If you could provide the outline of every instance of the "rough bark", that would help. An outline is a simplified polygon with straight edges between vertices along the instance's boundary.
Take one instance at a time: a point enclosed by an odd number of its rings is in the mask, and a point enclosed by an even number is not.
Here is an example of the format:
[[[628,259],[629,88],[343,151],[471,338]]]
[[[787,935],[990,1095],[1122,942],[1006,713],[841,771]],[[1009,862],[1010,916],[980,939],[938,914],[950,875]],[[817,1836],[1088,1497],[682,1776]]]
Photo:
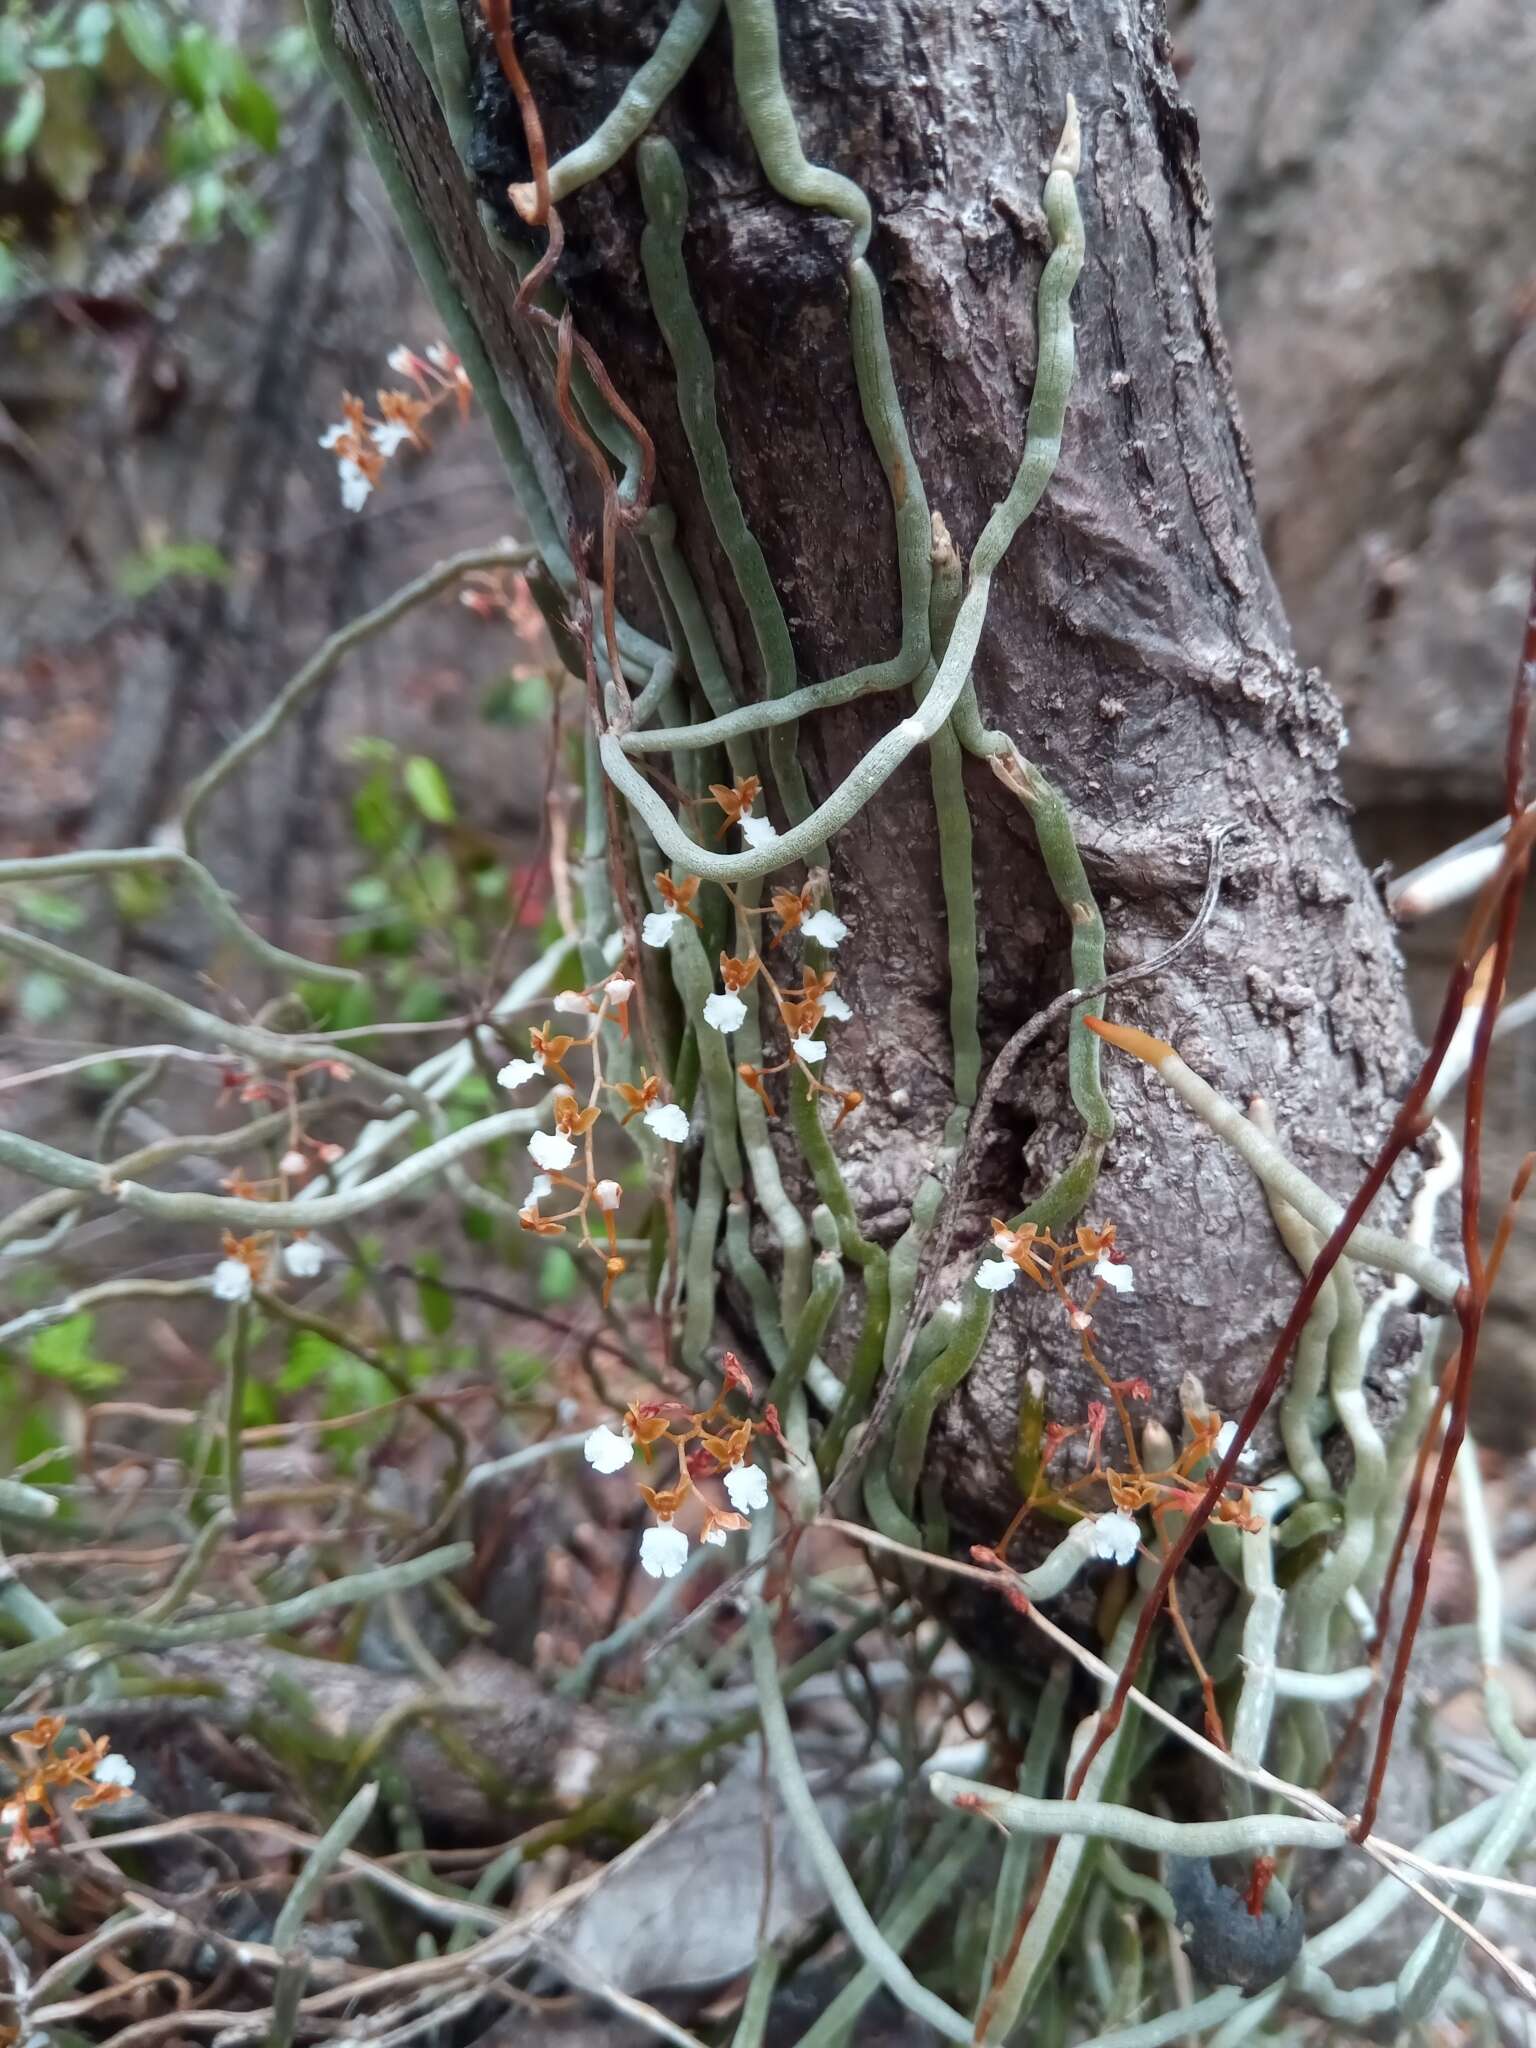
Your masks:
[[[1033,369],[1033,298],[1045,244],[1040,191],[1068,89],[1082,106],[1088,262],[1074,299],[1080,362],[1057,479],[998,576],[975,678],[986,719],[1012,732],[1065,791],[1108,925],[1112,968],[1148,955],[1187,924],[1204,873],[1203,829],[1229,819],[1245,828],[1221,910],[1198,951],[1115,1010],[1175,1038],[1195,1066],[1232,1094],[1268,1097],[1286,1142],[1325,1186],[1349,1190],[1404,1080],[1410,1043],[1392,938],[1351,842],[1335,779],[1339,713],[1319,675],[1299,667],[1262,550],[1215,304],[1206,193],[1158,6],[1119,0],[955,10],[935,0],[850,0],[838,9],[780,6],[786,77],[808,155],[860,180],[875,204],[874,243],[895,366],[929,499],[967,550],[1019,460]],[[785,599],[801,674],[809,680],[891,653],[898,632],[890,504],[858,415],[846,337],[842,226],[787,206],[766,187],[736,107],[723,25],[659,123],[681,150],[690,186],[689,272],[716,355],[722,420],[741,496]],[[1231,1412],[1251,1389],[1293,1279],[1253,1180],[1137,1070],[1111,1058],[1107,1083],[1122,1124],[1091,1213],[1116,1224],[1138,1267],[1135,1306],[1104,1314],[1104,1345],[1115,1372],[1146,1376],[1163,1419],[1176,1423],[1179,1377],[1198,1369],[1212,1403]],[[950,1108],[942,902],[926,762],[916,758],[833,846],[836,898],[853,931],[838,960],[858,1018],[841,1043],[867,1104],[839,1142],[866,1229],[892,1239]],[[727,648],[752,641],[702,510],[636,256],[641,214],[624,164],[563,208],[569,246],[559,277],[578,319],[658,443],[659,483]],[[521,360],[509,273],[486,242],[435,105],[384,0],[336,0],[337,31],[360,65],[458,287],[499,368]],[[993,1536],[1015,1503],[1009,1463],[1022,1372],[1046,1365],[1053,1413],[1074,1422],[1097,1391],[1051,1304],[1016,1290],[934,1443],[964,1533]],[[987,1052],[1066,983],[1066,935],[1022,811],[970,767],[982,933],[982,1033]],[[517,40],[556,155],[588,134],[656,39],[661,11],[531,0],[518,9]],[[985,1146],[972,1233],[1040,1190],[1077,1141],[1059,1038],[1028,1065]],[[802,726],[801,752],[814,795],[822,795],[899,712],[877,696]],[[524,175],[516,125],[469,7],[465,12],[498,177]],[[746,655],[736,658],[739,693],[760,694]]]
[[[1536,265],[1536,130],[1529,118],[1529,79],[1536,60],[1536,14],[1520,0],[1367,0],[1345,7],[1318,0],[1278,9],[1261,0],[1224,0],[1198,7],[1180,37],[1217,203],[1217,251],[1237,384],[1253,443],[1266,542],[1305,659],[1325,662],[1347,708],[1355,745],[1346,763],[1352,786],[1375,802],[1411,801],[1430,789],[1489,803],[1498,787],[1498,739],[1530,569],[1531,317]]]

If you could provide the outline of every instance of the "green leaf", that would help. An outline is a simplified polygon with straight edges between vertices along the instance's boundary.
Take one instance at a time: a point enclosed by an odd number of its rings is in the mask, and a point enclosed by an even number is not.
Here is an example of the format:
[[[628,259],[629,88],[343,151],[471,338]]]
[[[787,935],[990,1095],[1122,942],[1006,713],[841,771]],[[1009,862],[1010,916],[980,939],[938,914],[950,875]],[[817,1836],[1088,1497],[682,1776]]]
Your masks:
[[[122,39],[129,52],[141,68],[163,84],[169,81],[172,61],[172,44],[163,18],[157,8],[143,0],[118,0],[117,23]]]
[[[418,1293],[423,1318],[434,1335],[442,1336],[452,1326],[456,1311],[456,1304],[451,1293],[434,1279],[423,1279],[419,1282]]]
[[[579,1288],[579,1276],[575,1259],[562,1245],[550,1244],[543,1257],[539,1272],[537,1293],[541,1303],[551,1306],[559,1306],[571,1300]]]
[[[353,830],[361,843],[372,851],[381,853],[391,850],[398,841],[405,821],[387,775],[380,769],[369,776],[354,795],[352,805]]]
[[[205,542],[187,541],[165,543],[124,559],[117,567],[114,580],[120,592],[130,598],[142,598],[173,578],[181,577],[221,583],[227,582],[232,573],[231,565],[217,547]]]
[[[45,971],[38,970],[25,974],[18,986],[16,996],[17,1011],[23,1022],[30,1024],[44,1024],[54,1022],[68,1009],[69,989],[61,978]]]
[[[408,1023],[425,1023],[438,1021],[446,1015],[446,996],[442,985],[432,978],[420,977],[411,981],[403,991],[398,1004],[398,1021]]]
[[[223,176],[214,171],[208,171],[194,180],[191,187],[192,207],[188,220],[188,235],[193,239],[206,239],[212,236],[220,224],[229,195],[229,187]]]
[[[294,1393],[302,1390],[318,1379],[329,1382],[336,1373],[354,1362],[351,1354],[315,1331],[302,1330],[295,1333],[289,1348],[288,1359],[276,1383],[278,1393]]]
[[[493,1243],[495,1235],[495,1222],[484,1210],[461,1206],[459,1213],[459,1223],[464,1236],[472,1243],[483,1246]]]
[[[354,983],[338,992],[328,989],[327,994],[333,998],[330,1014],[332,1020],[328,1028],[336,1030],[350,1030],[373,1024],[376,1020],[377,1012],[373,993],[366,983]]]
[[[13,1449],[13,1457],[16,1467],[31,1467],[27,1474],[28,1481],[35,1484],[66,1485],[73,1483],[75,1470],[73,1457],[44,1404],[35,1401],[18,1426]]]
[[[446,825],[455,822],[456,810],[451,792],[440,767],[427,756],[417,755],[409,758],[404,765],[403,780],[407,792],[424,818],[433,824]]]
[[[171,56],[172,82],[186,101],[195,108],[202,109],[217,101],[226,74],[227,52],[203,25],[194,23],[183,28],[177,37]]]
[[[43,80],[33,75],[24,86],[16,108],[0,136],[0,157],[15,161],[25,156],[41,128],[46,102],[46,93]]]
[[[548,1361],[537,1354],[521,1348],[513,1347],[500,1354],[497,1362],[510,1394],[515,1396],[531,1394],[543,1381],[548,1369]]]
[[[131,923],[142,923],[160,915],[166,910],[171,896],[171,885],[166,876],[158,872],[128,870],[112,875],[110,890],[119,914]]]
[[[237,73],[224,83],[221,95],[222,105],[235,127],[268,154],[275,152],[280,139],[281,119],[276,101],[242,63]]]
[[[400,879],[400,895],[407,911],[425,925],[435,928],[441,927],[456,907],[459,893],[457,868],[447,852],[440,847],[425,853]]]
[[[274,1390],[262,1381],[248,1380],[243,1390],[242,1413],[243,1425],[249,1428],[272,1424],[278,1420],[278,1406]]]
[[[86,0],[73,23],[77,61],[89,70],[100,68],[114,23],[114,12],[109,0]]]
[[[491,685],[482,696],[479,707],[480,715],[488,724],[516,728],[544,723],[549,717],[551,706],[551,690],[544,674],[513,674],[506,676]]]
[[[9,17],[0,17],[0,88],[12,89],[24,85],[30,71],[30,55],[28,41],[19,22]]]
[[[27,922],[47,930],[63,933],[78,931],[88,921],[89,913],[85,904],[77,897],[58,891],[19,885],[12,890],[12,899],[19,914]]]
[[[124,1376],[123,1368],[92,1357],[90,1347],[94,1331],[94,1318],[89,1312],[83,1312],[38,1333],[29,1346],[29,1362],[35,1371],[61,1382],[82,1393],[97,1393],[119,1384]]]

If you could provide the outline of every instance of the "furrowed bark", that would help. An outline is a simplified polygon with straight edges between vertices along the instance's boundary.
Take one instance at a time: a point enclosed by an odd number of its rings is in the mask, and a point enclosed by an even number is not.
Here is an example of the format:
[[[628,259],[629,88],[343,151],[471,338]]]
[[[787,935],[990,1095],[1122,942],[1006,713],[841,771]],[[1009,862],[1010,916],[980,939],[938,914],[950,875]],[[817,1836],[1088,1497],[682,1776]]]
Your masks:
[[[835,11],[780,5],[783,69],[806,155],[866,189],[896,380],[929,499],[966,554],[1018,464],[1034,372],[1034,292],[1047,245],[1040,193],[1069,90],[1082,111],[1087,262],[1073,301],[1079,363],[1056,478],[998,572],[974,678],[986,724],[1012,734],[1063,791],[1106,923],[1111,971],[1175,938],[1199,902],[1209,824],[1239,823],[1222,903],[1200,946],[1112,1011],[1167,1038],[1224,1093],[1267,1098],[1285,1146],[1326,1189],[1346,1199],[1383,1135],[1412,1054],[1395,949],[1336,790],[1339,713],[1321,677],[1299,667],[1262,551],[1219,323],[1195,130],[1171,72],[1160,6],[1081,0],[1047,10],[1008,0],[980,13],[926,0],[849,0]],[[785,203],[765,183],[736,100],[723,19],[655,123],[681,153],[688,184],[687,271],[715,355],[720,419],[740,497],[785,605],[802,682],[892,655],[901,632],[892,505],[857,407],[847,329],[847,225]],[[1120,1128],[1087,1216],[1114,1224],[1136,1267],[1136,1295],[1104,1304],[1099,1335],[1112,1372],[1152,1384],[1151,1410],[1176,1429],[1180,1377],[1197,1371],[1214,1408],[1240,1411],[1296,1286],[1257,1184],[1150,1076],[1111,1055],[1104,1070]],[[864,1233],[887,1245],[900,1233],[951,1109],[947,950],[928,762],[920,751],[831,846],[837,908],[852,928],[836,962],[857,1021],[842,1028],[832,1058],[866,1103],[836,1140]],[[520,123],[467,0],[472,184],[387,0],[333,0],[338,41],[357,63],[461,299],[499,371],[529,370],[537,358],[511,307],[516,280],[476,219],[476,200],[528,175]],[[763,695],[750,626],[704,511],[637,254],[642,218],[631,157],[561,205],[568,244],[557,275],[578,323],[657,442],[658,478],[742,701]],[[1003,1299],[987,1347],[930,1440],[958,1534],[992,1540],[1017,1504],[1010,1467],[1025,1367],[1046,1368],[1050,1416],[1075,1423],[1099,1394],[1054,1303],[1018,1287]],[[977,762],[964,770],[975,824],[983,1059],[1068,982],[1068,936],[1023,810]],[[556,158],[593,131],[655,44],[667,12],[606,1],[522,0],[515,37]],[[981,1140],[975,1202],[957,1237],[956,1280],[964,1287],[988,1216],[1020,1209],[1070,1157],[1079,1136],[1059,1034],[1034,1049]],[[903,691],[870,697],[802,723],[798,753],[815,800],[911,705]],[[1388,1410],[1417,1337],[1390,1327],[1369,1379]],[[598,509],[579,457],[544,409],[569,496],[590,532]],[[630,564],[620,598],[640,625],[661,632],[644,581]],[[1402,1170],[1373,1221],[1395,1222],[1416,1175]],[[785,1116],[777,1134],[792,1189],[806,1188]]]

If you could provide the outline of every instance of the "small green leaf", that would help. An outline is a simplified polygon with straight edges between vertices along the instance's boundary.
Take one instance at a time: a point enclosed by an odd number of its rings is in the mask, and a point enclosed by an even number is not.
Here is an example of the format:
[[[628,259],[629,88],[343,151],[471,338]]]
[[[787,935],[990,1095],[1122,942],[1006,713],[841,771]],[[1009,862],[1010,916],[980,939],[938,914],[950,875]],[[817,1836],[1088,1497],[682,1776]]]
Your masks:
[[[67,985],[57,976],[38,969],[23,976],[16,993],[17,1010],[22,1020],[29,1024],[46,1024],[56,1020],[68,1009],[69,995]]]
[[[163,18],[157,9],[145,0],[118,0],[117,23],[122,39],[129,52],[142,69],[162,83],[167,83],[171,72],[172,46]]]
[[[85,904],[78,898],[59,891],[17,885],[11,895],[19,915],[27,922],[46,930],[67,933],[79,930],[88,921],[89,913]]]
[[[124,1376],[122,1368],[90,1356],[90,1345],[94,1330],[94,1316],[82,1312],[40,1332],[29,1344],[29,1361],[35,1371],[59,1381],[82,1393],[96,1393],[119,1384]]]
[[[269,93],[242,64],[238,73],[225,83],[221,93],[222,105],[235,127],[268,154],[275,152],[279,143],[281,124],[279,109]]]
[[[420,977],[411,981],[403,991],[397,1006],[397,1020],[406,1023],[426,1023],[439,1021],[447,1014],[445,991],[440,983],[431,978]]]
[[[508,1392],[514,1396],[531,1394],[543,1381],[548,1371],[548,1361],[535,1353],[515,1347],[501,1353],[497,1361],[499,1369],[506,1383]]]
[[[225,583],[232,573],[230,564],[217,547],[203,541],[168,542],[124,559],[117,567],[115,579],[119,592],[130,598],[143,598],[167,581],[179,577]]]
[[[170,903],[171,887],[166,877],[154,871],[130,871],[114,874],[110,885],[112,897],[120,915],[131,923],[143,923],[162,914]]]
[[[290,1345],[287,1361],[277,1381],[278,1393],[300,1392],[318,1379],[329,1381],[336,1372],[353,1362],[351,1354],[316,1332],[304,1330],[296,1332]]]
[[[419,811],[428,822],[441,825],[454,823],[456,811],[452,795],[442,771],[436,763],[426,756],[417,755],[409,758],[404,765],[403,779],[406,790]]]
[[[391,850],[398,841],[405,821],[387,777],[382,770],[377,770],[365,780],[354,796],[352,804],[353,829],[360,842],[372,851],[382,853]]]
[[[206,239],[212,236],[220,224],[229,195],[229,188],[225,179],[216,171],[208,171],[193,180],[191,185],[192,207],[188,220],[188,234],[193,239]]]
[[[216,100],[225,74],[226,52],[205,26],[194,23],[183,28],[177,38],[171,56],[171,73],[173,82],[183,98],[195,108],[203,109]]]
[[[94,70],[100,68],[114,21],[114,12],[109,0],[86,0],[73,21],[77,61],[86,68]]]
[[[24,85],[30,70],[30,56],[28,40],[18,21],[8,17],[0,17],[0,88],[13,89]]]
[[[418,1297],[423,1319],[434,1336],[442,1336],[452,1326],[456,1311],[456,1304],[451,1293],[434,1278],[418,1275]]]
[[[73,1482],[75,1470],[73,1457],[44,1404],[35,1401],[18,1426],[13,1451],[14,1464],[19,1468],[27,1468],[28,1482],[67,1485]]]
[[[45,86],[41,78],[33,76],[26,82],[15,110],[0,135],[0,157],[14,161],[24,157],[41,128],[46,102]]]
[[[579,1287],[579,1276],[575,1259],[562,1245],[551,1244],[545,1253],[539,1271],[537,1292],[541,1303],[558,1307],[572,1299]]]
[[[439,929],[454,911],[458,900],[458,873],[453,861],[443,848],[434,848],[418,859],[400,879],[401,898],[407,911],[425,925]]]
[[[513,673],[492,684],[482,696],[479,707],[481,717],[491,725],[517,728],[543,723],[548,719],[551,706],[550,686],[544,675]]]

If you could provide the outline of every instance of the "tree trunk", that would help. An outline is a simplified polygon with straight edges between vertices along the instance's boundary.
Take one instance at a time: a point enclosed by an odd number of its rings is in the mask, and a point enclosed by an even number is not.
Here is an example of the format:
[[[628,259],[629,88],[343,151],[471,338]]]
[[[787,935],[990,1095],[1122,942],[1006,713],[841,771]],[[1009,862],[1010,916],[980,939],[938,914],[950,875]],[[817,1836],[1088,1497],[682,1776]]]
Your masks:
[[[1113,1015],[1175,1040],[1193,1066],[1234,1098],[1266,1097],[1288,1150],[1329,1190],[1349,1194],[1404,1084],[1412,1049],[1390,929],[1353,848],[1335,777],[1340,718],[1325,683],[1298,665],[1262,549],[1214,296],[1206,193],[1159,6],[1148,0],[1000,0],[977,10],[926,0],[785,1],[778,9],[784,77],[806,155],[864,187],[897,384],[928,499],[966,556],[1019,464],[1035,366],[1035,290],[1049,244],[1040,193],[1070,91],[1081,108],[1087,260],[1073,302],[1079,357],[1056,478],[996,574],[974,676],[985,722],[1012,735],[1063,791],[1106,926],[1111,970],[1150,956],[1185,929],[1200,897],[1209,825],[1240,825],[1218,915],[1179,965],[1111,1001]],[[860,415],[848,338],[848,225],[784,201],[766,184],[733,87],[731,30],[723,18],[655,124],[679,149],[688,185],[687,273],[716,361],[719,414],[736,486],[785,607],[802,682],[890,656],[901,632],[892,500]],[[1150,1382],[1153,1411],[1177,1433],[1180,1378],[1195,1370],[1213,1407],[1235,1413],[1253,1387],[1295,1279],[1253,1177],[1140,1068],[1107,1054],[1104,1079],[1120,1125],[1088,1214],[1115,1227],[1136,1268],[1136,1295],[1101,1312],[1102,1347],[1114,1374]],[[832,885],[851,932],[836,961],[856,1021],[844,1027],[831,1063],[866,1099],[836,1140],[864,1232],[888,1245],[901,1230],[952,1109],[948,954],[929,763],[920,750],[831,844]],[[669,504],[742,702],[764,694],[749,621],[705,510],[637,253],[642,220],[632,155],[562,204],[567,246],[557,276],[578,323],[657,444],[657,498]],[[476,194],[390,0],[332,0],[336,38],[401,166],[430,244],[505,387],[529,381],[537,346],[512,311],[515,277],[477,217]],[[1017,1287],[931,1442],[954,1522],[969,1540],[993,1540],[1018,1503],[1011,1462],[1023,1373],[1044,1366],[1052,1417],[1077,1425],[1100,1392],[1051,1299]],[[985,1058],[1070,981],[1068,933],[1023,809],[979,762],[967,761],[980,937],[980,1029]],[[608,0],[520,0],[515,39],[556,158],[593,131],[657,41],[666,11]],[[1034,1047],[985,1132],[954,1280],[966,1288],[988,1214],[1008,1215],[1041,1191],[1079,1139],[1060,1032]],[[520,123],[471,0],[463,0],[470,73],[449,113],[504,231],[524,232],[500,193],[528,174]],[[905,693],[871,696],[801,722],[798,755],[817,801],[911,705]],[[596,499],[546,397],[537,402],[582,518],[595,525]],[[1410,1342],[1378,1354],[1371,1384],[1390,1409]],[[629,572],[620,593],[637,624],[663,636],[644,582]],[[1404,1171],[1386,1208],[1400,1209],[1414,1182]]]

